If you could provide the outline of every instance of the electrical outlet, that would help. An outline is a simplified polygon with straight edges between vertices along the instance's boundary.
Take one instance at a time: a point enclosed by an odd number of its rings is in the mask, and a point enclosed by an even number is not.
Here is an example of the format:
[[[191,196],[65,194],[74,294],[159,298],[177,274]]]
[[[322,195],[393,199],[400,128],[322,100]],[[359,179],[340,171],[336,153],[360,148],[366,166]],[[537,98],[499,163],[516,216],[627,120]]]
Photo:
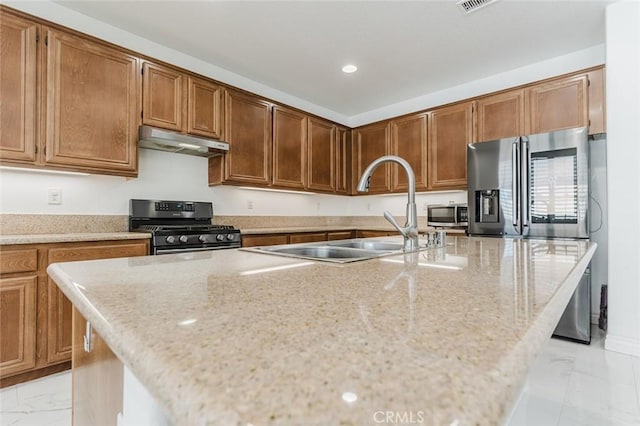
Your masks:
[[[48,188],[48,204],[53,205],[61,205],[62,203],[62,190],[59,188]]]
[[[427,212],[428,210],[428,203],[424,203],[423,206],[423,212]]]
[[[248,200],[247,203],[247,208],[249,209],[253,209],[254,207],[254,205],[253,200]]]
[[[367,209],[368,211],[372,211],[372,208],[371,203],[368,203],[367,205]]]

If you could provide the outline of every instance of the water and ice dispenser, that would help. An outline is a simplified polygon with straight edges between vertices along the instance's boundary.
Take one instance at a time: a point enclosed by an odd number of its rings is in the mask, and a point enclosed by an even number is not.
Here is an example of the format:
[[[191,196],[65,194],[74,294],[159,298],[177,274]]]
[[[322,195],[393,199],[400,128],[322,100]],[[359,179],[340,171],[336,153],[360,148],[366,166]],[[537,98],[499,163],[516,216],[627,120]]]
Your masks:
[[[480,190],[475,192],[476,209],[475,211],[476,215],[475,220],[478,223],[499,223],[499,189],[491,189],[489,190]]]

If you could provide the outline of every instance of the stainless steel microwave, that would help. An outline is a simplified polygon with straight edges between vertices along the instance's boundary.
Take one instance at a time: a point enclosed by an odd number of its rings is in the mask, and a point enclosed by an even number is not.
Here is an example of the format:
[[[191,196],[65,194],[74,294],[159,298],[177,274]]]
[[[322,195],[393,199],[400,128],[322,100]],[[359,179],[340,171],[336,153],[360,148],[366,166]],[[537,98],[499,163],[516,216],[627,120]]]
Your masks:
[[[446,205],[432,205],[427,207],[427,222],[429,226],[442,227],[464,227],[468,226],[468,208],[467,204],[450,204]]]

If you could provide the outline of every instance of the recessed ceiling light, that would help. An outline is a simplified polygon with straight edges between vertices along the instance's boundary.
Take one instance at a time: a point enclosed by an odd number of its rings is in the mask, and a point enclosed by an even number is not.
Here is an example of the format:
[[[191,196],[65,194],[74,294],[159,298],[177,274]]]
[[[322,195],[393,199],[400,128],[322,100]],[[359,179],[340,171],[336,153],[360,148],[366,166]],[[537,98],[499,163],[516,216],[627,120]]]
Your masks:
[[[350,64],[343,66],[342,71],[346,73],[352,73],[356,71],[357,71],[357,66]]]

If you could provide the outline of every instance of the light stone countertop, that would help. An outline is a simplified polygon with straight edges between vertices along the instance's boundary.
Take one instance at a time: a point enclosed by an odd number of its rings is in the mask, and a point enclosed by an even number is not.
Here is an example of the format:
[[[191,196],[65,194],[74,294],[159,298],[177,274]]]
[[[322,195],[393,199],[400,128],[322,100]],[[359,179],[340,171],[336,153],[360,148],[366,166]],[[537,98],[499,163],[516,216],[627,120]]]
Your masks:
[[[150,239],[151,234],[138,232],[108,232],[104,233],[73,233],[51,234],[36,234],[14,235],[0,235],[0,245],[28,244],[53,243],[94,241],[121,240]]]
[[[528,368],[553,331],[597,245],[585,241],[524,240],[456,236],[447,238],[447,247],[339,265],[236,250],[215,251],[55,264],[48,267],[49,274],[117,355],[153,395],[175,424],[374,424],[376,413],[389,411],[438,425],[499,424],[510,410]]]

